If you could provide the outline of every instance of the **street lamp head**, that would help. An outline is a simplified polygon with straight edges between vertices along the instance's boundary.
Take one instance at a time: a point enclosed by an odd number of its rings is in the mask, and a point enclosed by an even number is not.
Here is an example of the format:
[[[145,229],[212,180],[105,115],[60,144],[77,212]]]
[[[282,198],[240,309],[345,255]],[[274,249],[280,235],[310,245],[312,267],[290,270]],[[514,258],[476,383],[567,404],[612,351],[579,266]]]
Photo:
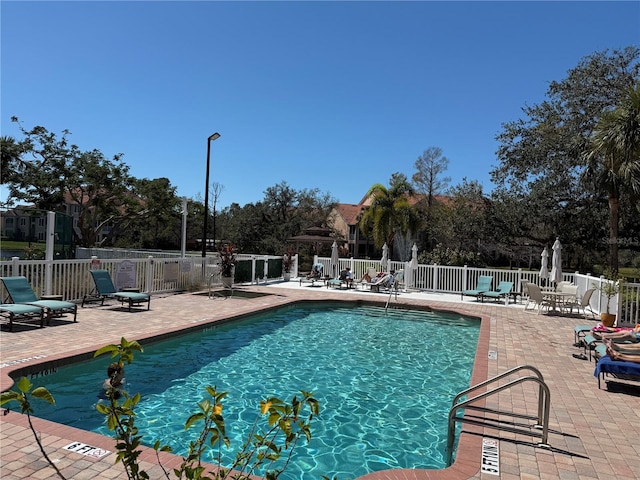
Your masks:
[[[220,136],[221,135],[217,132],[216,132],[209,137],[209,141],[213,141],[219,138]]]

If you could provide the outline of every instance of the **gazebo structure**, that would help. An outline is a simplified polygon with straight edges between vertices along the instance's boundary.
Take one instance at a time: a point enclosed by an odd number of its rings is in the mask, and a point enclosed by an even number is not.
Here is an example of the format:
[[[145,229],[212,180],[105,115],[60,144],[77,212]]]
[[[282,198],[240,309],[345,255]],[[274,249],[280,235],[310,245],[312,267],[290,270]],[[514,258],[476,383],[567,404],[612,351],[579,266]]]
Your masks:
[[[295,250],[298,251],[300,244],[312,244],[315,254],[320,254],[322,248],[325,244],[331,246],[335,240],[340,245],[344,243],[344,239],[337,239],[331,236],[333,230],[323,227],[311,227],[304,230],[303,234],[289,238],[289,241],[295,243]]]

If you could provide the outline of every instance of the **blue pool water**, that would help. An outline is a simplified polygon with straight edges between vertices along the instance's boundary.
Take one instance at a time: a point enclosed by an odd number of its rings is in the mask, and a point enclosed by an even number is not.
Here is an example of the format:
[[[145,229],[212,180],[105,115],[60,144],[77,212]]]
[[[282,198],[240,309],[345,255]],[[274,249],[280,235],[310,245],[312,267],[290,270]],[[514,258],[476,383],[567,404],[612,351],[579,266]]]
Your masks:
[[[312,424],[312,441],[299,447],[283,478],[307,480],[336,475],[342,480],[389,468],[444,468],[448,411],[453,395],[469,386],[480,321],[458,315],[404,310],[388,310],[374,306],[314,305],[289,307],[147,346],[126,369],[127,390],[131,393],[140,392],[143,398],[137,408],[137,424],[148,446],[158,440],[172,446],[175,453],[184,454],[189,441],[195,438],[193,429],[185,432],[184,425],[188,416],[197,411],[196,402],[205,397],[204,390],[207,385],[215,385],[219,391],[229,391],[223,411],[232,445],[231,453],[238,451],[258,413],[260,400],[274,395],[288,401],[301,390],[312,391],[320,403],[321,415]],[[94,410],[110,358],[106,357],[62,368],[57,373],[34,379],[33,383],[46,386],[56,398],[57,406],[49,407],[40,401],[36,406],[36,415],[58,422],[108,435],[102,416]]]

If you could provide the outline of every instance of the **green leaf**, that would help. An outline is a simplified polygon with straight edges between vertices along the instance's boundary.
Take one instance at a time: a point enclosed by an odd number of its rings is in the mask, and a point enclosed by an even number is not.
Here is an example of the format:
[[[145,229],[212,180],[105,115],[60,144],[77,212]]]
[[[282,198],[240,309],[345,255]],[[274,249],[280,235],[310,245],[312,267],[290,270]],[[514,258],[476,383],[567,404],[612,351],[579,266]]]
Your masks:
[[[186,430],[191,427],[194,423],[205,418],[205,415],[202,413],[197,413],[192,415],[187,419],[187,420],[185,424],[185,430]]]
[[[44,387],[38,387],[32,391],[32,396],[44,400],[53,405],[55,405],[55,401],[53,397],[49,391]]]
[[[2,392],[0,395],[0,405],[3,405],[8,402],[12,401],[21,402],[22,398],[23,398],[21,394],[17,392],[13,391],[8,391],[6,392]]]
[[[25,377],[21,377],[19,381],[16,384],[17,388],[23,393],[28,393],[31,388],[32,385],[30,381]]]
[[[104,354],[107,353],[111,353],[113,358],[116,354],[117,356],[118,348],[116,345],[106,345],[108,346],[104,346],[97,350],[94,354],[94,358]]]

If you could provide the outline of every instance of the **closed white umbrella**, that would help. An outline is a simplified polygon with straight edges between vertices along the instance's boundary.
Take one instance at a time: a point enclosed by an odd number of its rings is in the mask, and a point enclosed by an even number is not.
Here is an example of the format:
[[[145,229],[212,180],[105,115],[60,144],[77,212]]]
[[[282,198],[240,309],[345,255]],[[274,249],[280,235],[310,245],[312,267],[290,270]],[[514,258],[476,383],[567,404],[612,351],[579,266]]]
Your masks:
[[[388,262],[388,247],[386,243],[387,242],[385,242],[382,248],[382,254],[381,263],[381,271],[385,271],[387,270]]]
[[[415,283],[414,276],[418,266],[417,253],[418,248],[414,242],[412,249],[412,255],[411,259],[407,264],[405,278],[406,278],[405,282],[405,286],[410,287],[415,287]]]
[[[541,254],[541,267],[539,275],[542,280],[546,280],[549,278],[548,263],[548,258],[549,256],[547,247],[545,246]]]
[[[338,276],[339,260],[338,247],[336,241],[334,241],[332,245],[332,250],[330,262],[330,266],[332,277],[332,278],[336,278]]]
[[[553,252],[552,259],[552,268],[550,276],[550,280],[556,284],[562,281],[562,259],[561,255],[562,245],[557,237],[552,247]]]

